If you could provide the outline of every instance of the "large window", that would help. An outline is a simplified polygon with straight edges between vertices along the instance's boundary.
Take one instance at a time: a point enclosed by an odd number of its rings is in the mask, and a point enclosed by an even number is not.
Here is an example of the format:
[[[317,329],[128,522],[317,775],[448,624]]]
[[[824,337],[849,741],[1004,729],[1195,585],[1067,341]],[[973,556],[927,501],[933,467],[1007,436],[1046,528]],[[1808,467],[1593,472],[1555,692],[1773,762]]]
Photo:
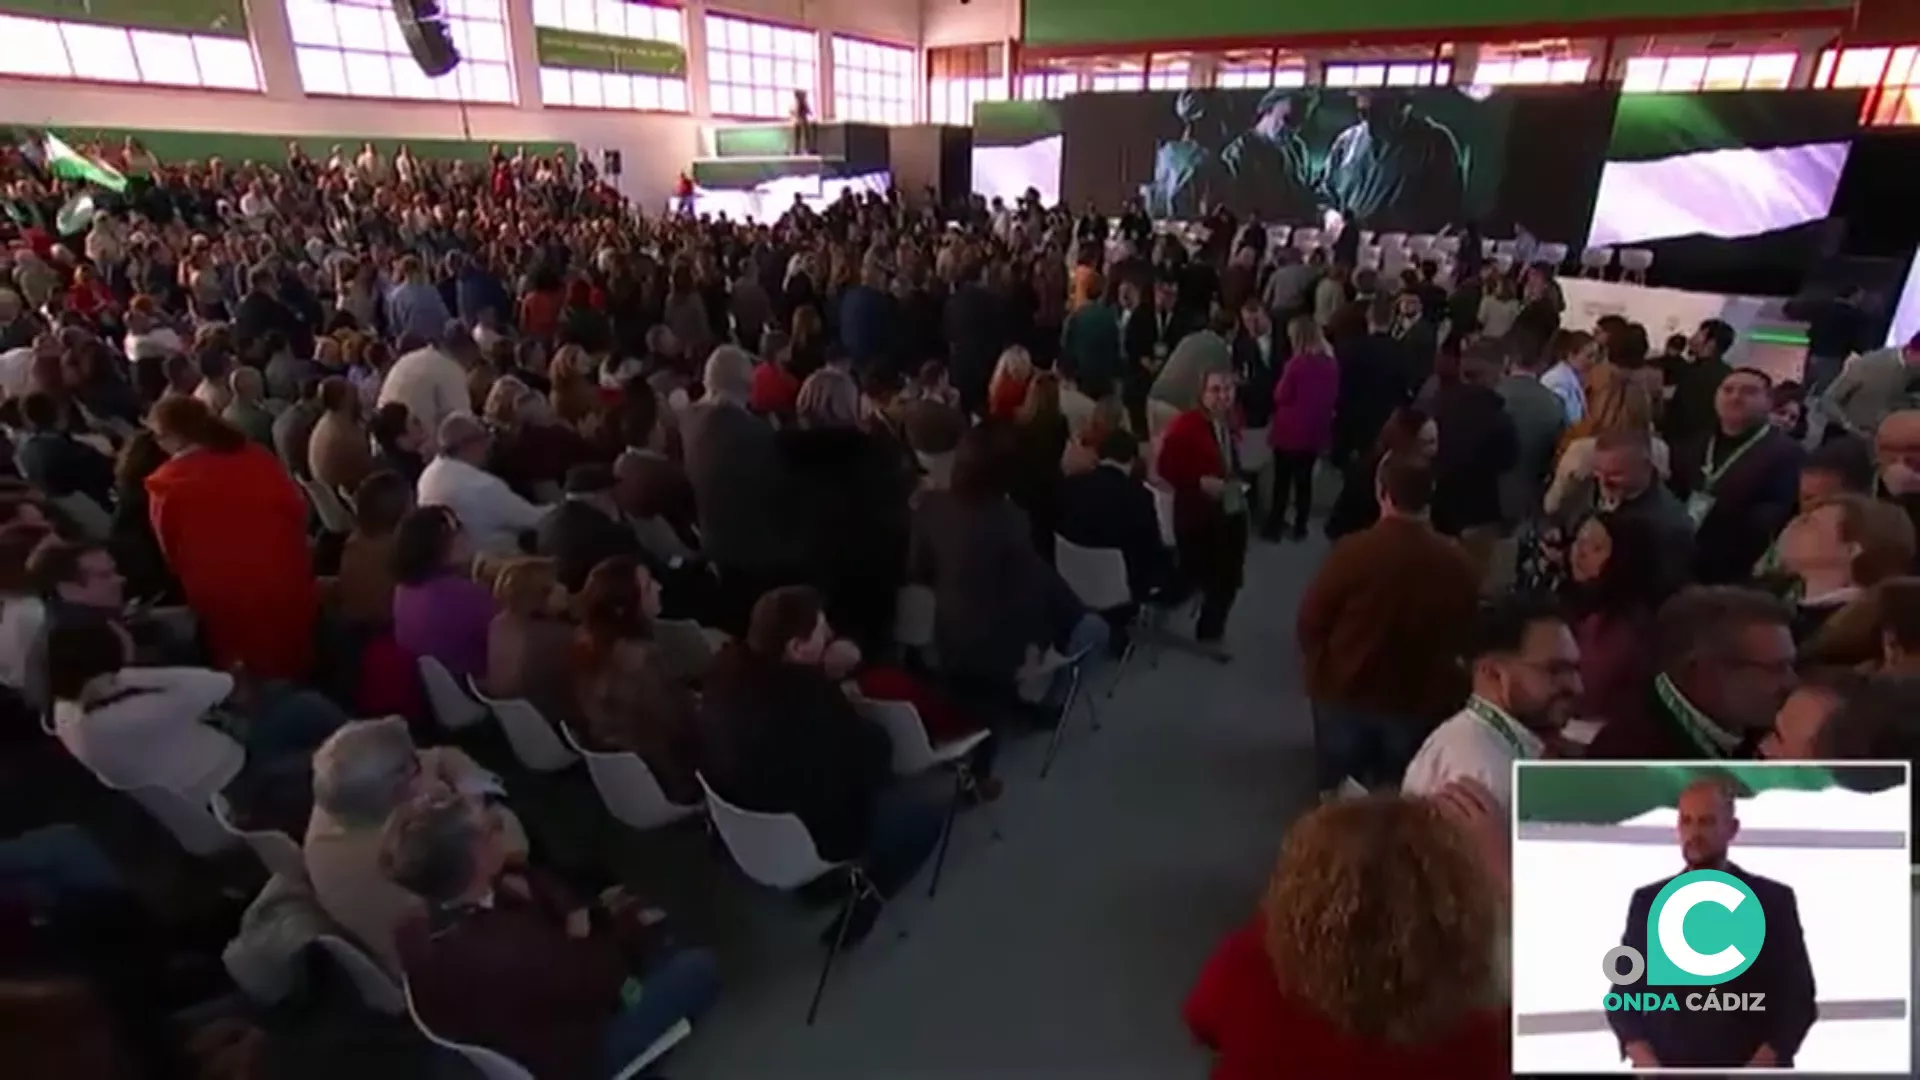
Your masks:
[[[1476,85],[1523,85],[1580,83],[1586,81],[1593,63],[1591,57],[1576,56],[1558,58],[1536,57],[1495,58],[1481,60],[1475,70],[1473,81]]]
[[[1019,76],[1019,99],[1024,100],[1051,100],[1063,98],[1077,91],[1079,87],[1078,73],[1063,71],[1025,73]]]
[[[1146,88],[1146,65],[1140,62],[1118,64],[1092,73],[1088,80],[1088,89],[1093,92],[1122,92],[1139,91]]]
[[[422,72],[403,39],[390,0],[284,0],[303,88],[310,94],[364,98],[438,100],[509,104],[515,100],[502,0],[440,0],[453,43],[463,61],[451,72],[435,80]]]
[[[1869,88],[1863,120],[1875,126],[1920,124],[1920,46],[1866,47],[1824,51],[1819,57],[1813,82],[1815,88]]]
[[[1153,90],[1172,90],[1188,88],[1191,84],[1191,60],[1185,56],[1168,56],[1164,57],[1156,55],[1151,58],[1151,65],[1148,75],[1148,87]]]
[[[0,74],[105,82],[258,91],[262,86],[252,45],[248,38],[177,33],[55,21],[0,15]]]
[[[1451,62],[1346,62],[1325,64],[1323,83],[1330,87],[1348,87],[1421,86],[1444,85],[1450,82],[1452,69]]]
[[[977,102],[1003,100],[1007,94],[1004,47],[997,45],[934,47],[926,51],[928,116],[930,123],[968,125],[971,121],[973,107]]]
[[[676,76],[585,70],[543,64],[540,69],[541,99],[548,106],[669,111],[684,112],[689,108],[686,76]],[[686,17],[680,8],[617,0],[533,0],[535,26],[684,46]]]
[[[710,108],[713,115],[781,119],[791,115],[794,90],[804,91],[817,98],[816,66],[818,53],[816,37],[813,32],[718,15],[706,15]],[[813,102],[815,115],[819,115],[818,102]]]
[[[1280,65],[1268,62],[1242,63],[1221,67],[1216,74],[1216,85],[1223,88],[1247,88],[1302,87],[1307,84],[1307,73],[1304,66]]]
[[[913,122],[914,105],[913,96],[915,52],[910,48],[874,43],[859,39],[835,35],[831,41],[835,118],[846,121],[903,125]]]
[[[1748,55],[1634,57],[1627,61],[1621,90],[1629,92],[1682,92],[1706,90],[1736,90],[1785,89],[1791,86],[1797,57],[1794,53]]]

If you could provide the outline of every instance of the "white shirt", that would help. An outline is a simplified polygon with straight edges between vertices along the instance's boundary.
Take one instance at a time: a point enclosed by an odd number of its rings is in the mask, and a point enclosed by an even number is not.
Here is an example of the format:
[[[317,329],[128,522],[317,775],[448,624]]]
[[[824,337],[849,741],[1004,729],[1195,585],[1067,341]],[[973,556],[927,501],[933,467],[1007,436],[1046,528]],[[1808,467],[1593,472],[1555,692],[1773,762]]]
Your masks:
[[[53,712],[56,733],[71,754],[109,785],[121,789],[152,786],[177,793],[196,805],[205,805],[241,771],[246,753],[238,742],[201,719],[231,694],[235,680],[225,672],[189,667],[129,667],[88,686],[91,699],[108,701],[90,708],[77,701],[58,701]]]
[[[1403,794],[1433,794],[1455,779],[1473,779],[1489,788],[1504,809],[1511,805],[1511,778],[1513,762],[1523,759],[1508,740],[1470,709],[1463,709],[1437,727],[1426,739],[1407,768],[1400,788]],[[1509,727],[1525,749],[1524,760],[1538,759],[1544,754],[1544,745],[1538,737],[1515,722]]]
[[[161,326],[139,335],[130,334],[125,337],[124,346],[129,360],[139,360],[145,358],[162,358],[185,354],[185,346],[177,333],[169,327]]]
[[[548,511],[518,496],[502,478],[455,458],[437,456],[424,469],[416,487],[418,505],[442,506],[452,510],[460,520],[477,554],[521,554],[520,534],[537,527]]]
[[[0,397],[22,397],[33,390],[32,371],[35,353],[29,345],[0,353]]]
[[[1571,426],[1580,423],[1586,415],[1586,400],[1580,375],[1564,362],[1558,362],[1541,375],[1540,383],[1561,399],[1566,412],[1567,423]]]
[[[456,412],[472,411],[472,402],[467,371],[456,361],[432,346],[405,354],[397,359],[387,373],[379,392],[376,405],[397,401],[406,406],[410,414],[423,425],[429,451],[437,449],[437,434],[441,421]]]
[[[242,215],[255,224],[259,224],[275,215],[275,208],[270,198],[262,193],[250,191],[242,195],[239,206]]]

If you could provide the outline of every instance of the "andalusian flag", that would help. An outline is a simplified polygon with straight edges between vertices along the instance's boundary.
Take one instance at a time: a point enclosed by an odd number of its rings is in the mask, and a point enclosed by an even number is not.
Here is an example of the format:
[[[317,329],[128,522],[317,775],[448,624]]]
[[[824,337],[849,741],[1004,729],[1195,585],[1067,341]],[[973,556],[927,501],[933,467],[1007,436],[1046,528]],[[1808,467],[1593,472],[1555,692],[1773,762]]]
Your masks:
[[[1522,766],[1518,780],[1515,815],[1522,825],[1671,825],[1680,795],[1690,783],[1709,775],[1725,776],[1734,786],[1743,822],[1752,827],[1763,821],[1749,818],[1747,807],[1763,814],[1765,827],[1821,828],[1825,820],[1883,800],[1884,793],[1894,792],[1904,806],[1905,770],[1900,766],[1833,766],[1814,764],[1771,765],[1754,762],[1730,762],[1714,764]],[[1868,827],[1835,822],[1835,828]],[[1807,797],[1832,792],[1821,799]]]
[[[1688,236],[1743,237],[1794,227],[1827,218],[1858,122],[1863,100],[1856,91],[1783,91],[1776,94],[1718,93],[1629,93],[1620,97],[1597,196],[1589,246],[1628,244]]]
[[[95,158],[80,153],[50,132],[43,136],[42,143],[46,169],[56,178],[82,181],[117,193],[124,192],[128,184],[126,177],[113,168]]]

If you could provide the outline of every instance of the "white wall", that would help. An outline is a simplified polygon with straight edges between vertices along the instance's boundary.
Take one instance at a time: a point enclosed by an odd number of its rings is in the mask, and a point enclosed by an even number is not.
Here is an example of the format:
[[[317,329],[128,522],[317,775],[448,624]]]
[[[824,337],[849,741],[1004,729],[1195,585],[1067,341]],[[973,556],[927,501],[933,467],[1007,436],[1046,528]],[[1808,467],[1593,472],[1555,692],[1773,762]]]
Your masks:
[[[924,0],[922,7],[922,43],[925,48],[994,43],[1020,38],[1020,0]]]
[[[480,106],[308,97],[301,90],[281,0],[247,0],[265,91],[259,94],[124,87],[0,77],[0,123],[209,132],[457,139],[487,142],[565,141],[595,152],[618,148],[623,158],[622,191],[644,208],[660,207],[672,193],[679,173],[701,150],[700,122],[706,113],[705,3],[687,5],[690,115],[541,107],[530,0],[505,0],[519,106]],[[921,14],[917,0],[731,0],[710,10],[812,27],[901,44],[919,43]],[[831,59],[823,52],[823,74]]]

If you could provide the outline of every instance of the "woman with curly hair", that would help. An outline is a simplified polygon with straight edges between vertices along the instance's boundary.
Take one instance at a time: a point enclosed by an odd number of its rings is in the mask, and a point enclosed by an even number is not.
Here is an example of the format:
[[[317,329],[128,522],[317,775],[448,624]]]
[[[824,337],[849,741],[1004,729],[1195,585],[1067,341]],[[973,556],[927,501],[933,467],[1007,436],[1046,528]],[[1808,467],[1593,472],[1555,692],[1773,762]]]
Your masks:
[[[1191,1033],[1215,1053],[1212,1080],[1280,1080],[1419,1076],[1426,1080],[1490,1080],[1510,1075],[1507,1011],[1487,1005],[1503,993],[1500,968],[1507,868],[1504,821],[1485,788],[1463,781],[1430,798],[1372,797],[1323,804],[1290,829],[1258,915],[1228,939],[1209,961],[1183,1011]]]

